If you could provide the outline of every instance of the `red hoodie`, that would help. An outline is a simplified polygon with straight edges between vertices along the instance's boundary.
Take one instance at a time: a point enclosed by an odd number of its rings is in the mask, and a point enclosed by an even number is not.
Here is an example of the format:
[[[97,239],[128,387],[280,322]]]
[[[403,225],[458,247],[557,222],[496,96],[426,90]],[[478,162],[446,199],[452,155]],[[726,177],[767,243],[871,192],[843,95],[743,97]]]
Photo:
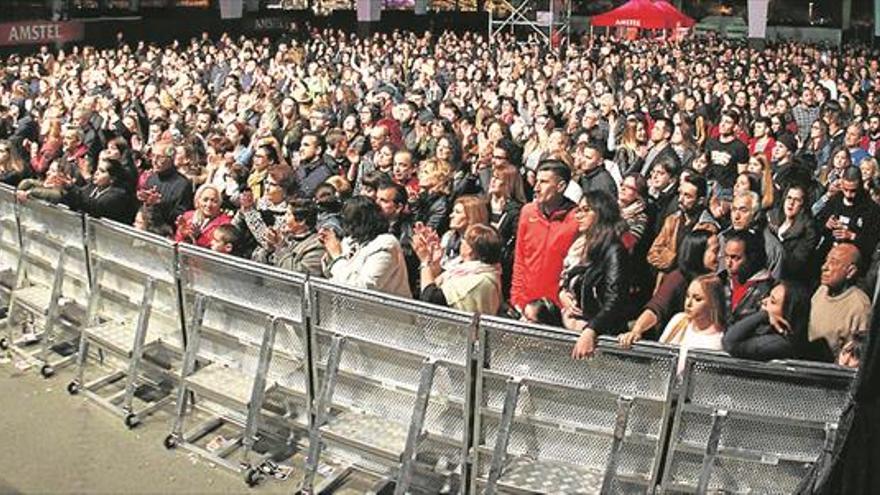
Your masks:
[[[511,302],[514,307],[521,308],[533,300],[548,297],[558,305],[559,281],[564,259],[577,234],[578,227],[573,206],[556,210],[547,218],[535,202],[523,206],[520,215],[517,232],[511,290]]]

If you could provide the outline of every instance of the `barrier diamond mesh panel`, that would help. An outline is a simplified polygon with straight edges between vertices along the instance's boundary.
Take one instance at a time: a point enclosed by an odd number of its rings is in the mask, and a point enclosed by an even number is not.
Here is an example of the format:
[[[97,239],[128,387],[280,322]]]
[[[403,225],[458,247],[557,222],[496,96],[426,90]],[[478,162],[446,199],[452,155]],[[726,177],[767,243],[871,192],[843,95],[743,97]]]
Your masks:
[[[514,473],[546,470],[550,466],[568,466],[566,473],[547,473],[548,479],[558,479],[560,484],[551,490],[564,490],[563,486],[589,486],[597,476],[600,486],[611,450],[619,397],[633,398],[616,471],[617,477],[611,488],[615,492],[646,492],[651,485],[657,471],[671,384],[675,373],[675,352],[657,349],[627,353],[601,348],[590,360],[572,360],[570,356],[574,338],[494,321],[485,321],[480,325],[484,335],[484,366],[480,372],[478,401],[480,413],[477,435],[478,455],[476,470],[480,487],[485,481],[497,438],[509,378],[519,378],[521,383],[507,447],[508,456],[499,483],[505,483],[505,472],[519,480]],[[525,470],[524,460],[532,465]],[[581,477],[577,480],[567,479],[575,475]]]
[[[87,238],[93,267],[101,266],[101,270],[96,270],[96,286],[101,292],[97,313],[101,319],[128,320],[134,325],[141,305],[145,285],[150,276],[157,282],[152,300],[148,332],[162,334],[163,341],[182,349],[182,334],[180,324],[174,246],[167,240],[135,231],[127,227],[109,224],[89,218],[87,225]]]
[[[70,246],[65,262],[65,275],[62,291],[64,297],[84,307],[88,298],[89,291],[88,282],[89,281],[87,263],[85,258],[82,216],[60,207],[43,204],[37,201],[29,201],[19,206],[19,215],[22,232],[33,232],[52,240],[51,243],[39,241],[29,243],[25,248],[31,253],[49,263],[52,268],[57,267],[59,254],[58,246]],[[50,275],[46,280],[53,280]]]
[[[467,351],[467,333],[470,321],[468,316],[450,311],[443,311],[427,305],[366,292],[334,287],[324,284],[315,284],[316,314],[315,324],[320,328],[332,332],[380,344],[392,349],[398,349],[425,356],[430,356],[456,363],[465,363]]]
[[[281,275],[265,267],[240,260],[232,261],[204,254],[187,247],[182,247],[180,251],[181,276],[184,290],[198,292],[217,299],[228,301],[251,309],[255,312],[280,317],[297,322],[302,322],[302,308],[303,286],[298,277]]]
[[[711,428],[713,410],[726,410],[728,414],[721,431],[717,459],[711,473],[709,489],[728,492],[789,493],[797,487],[801,479],[821,452],[826,441],[826,428],[833,433],[846,399],[852,374],[846,371],[821,366],[748,363],[706,353],[694,353],[689,357],[684,394],[676,415],[663,485],[670,492],[691,492],[696,489]]]
[[[148,235],[120,225],[106,223],[89,218],[87,226],[90,254],[128,268],[137,273],[152,277],[168,284],[173,284],[175,280],[175,258],[173,244],[166,240],[155,236]]]

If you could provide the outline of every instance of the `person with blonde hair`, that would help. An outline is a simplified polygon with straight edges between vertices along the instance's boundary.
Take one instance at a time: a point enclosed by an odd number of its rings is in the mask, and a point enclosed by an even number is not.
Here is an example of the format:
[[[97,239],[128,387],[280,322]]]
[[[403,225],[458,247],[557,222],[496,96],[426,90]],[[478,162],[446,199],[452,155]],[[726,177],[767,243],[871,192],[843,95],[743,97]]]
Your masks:
[[[501,240],[501,254],[502,284],[505,300],[509,297],[518,222],[521,209],[526,202],[523,179],[516,167],[506,162],[494,166],[488,188],[489,223],[497,230]]]
[[[725,326],[725,300],[724,285],[720,278],[712,274],[697,277],[689,284],[685,298],[684,311],[675,315],[671,318],[659,340],[663,344],[678,345],[681,349],[678,368],[680,373],[683,369],[687,354],[690,349],[723,350],[722,339]]]
[[[420,185],[420,194],[414,205],[415,218],[416,222],[420,222],[433,229],[440,235],[444,234],[449,225],[450,199],[452,180],[452,169],[448,162],[436,159],[427,159],[421,162],[418,176]]]
[[[768,210],[774,206],[775,199],[774,194],[773,173],[770,161],[763,152],[759,152],[753,154],[740,172],[744,171],[759,177],[760,181],[761,209]]]
[[[462,241],[464,234],[469,227],[476,224],[489,225],[489,216],[485,201],[479,197],[467,194],[456,199],[449,217],[449,229],[442,236],[440,241],[442,252],[441,266],[446,270],[461,262],[459,255]]]

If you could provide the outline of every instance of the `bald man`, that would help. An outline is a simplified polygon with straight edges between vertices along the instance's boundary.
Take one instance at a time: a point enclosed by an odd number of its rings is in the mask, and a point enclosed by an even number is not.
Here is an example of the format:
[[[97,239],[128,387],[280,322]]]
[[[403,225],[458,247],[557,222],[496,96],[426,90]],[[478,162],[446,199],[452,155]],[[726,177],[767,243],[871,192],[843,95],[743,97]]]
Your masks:
[[[854,284],[857,277],[860,258],[859,250],[854,244],[843,243],[834,246],[829,252],[821,269],[821,285],[813,295],[809,326],[809,338],[811,342],[824,338],[835,358],[853,333],[864,332],[869,328],[871,315],[871,303],[867,295]]]

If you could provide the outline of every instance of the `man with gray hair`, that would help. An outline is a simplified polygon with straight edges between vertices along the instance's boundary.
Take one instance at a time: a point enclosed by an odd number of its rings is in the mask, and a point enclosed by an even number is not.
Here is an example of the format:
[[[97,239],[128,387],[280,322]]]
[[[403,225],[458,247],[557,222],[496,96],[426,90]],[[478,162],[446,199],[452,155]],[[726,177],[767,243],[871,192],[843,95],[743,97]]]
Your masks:
[[[767,260],[768,270],[774,279],[779,280],[782,271],[784,252],[782,245],[778,238],[771,233],[762,222],[759,213],[761,203],[760,196],[753,191],[742,191],[735,196],[731,207],[731,226],[719,234],[720,251],[719,256],[719,267],[724,267],[724,246],[726,237],[732,232],[750,231],[762,234]]]

